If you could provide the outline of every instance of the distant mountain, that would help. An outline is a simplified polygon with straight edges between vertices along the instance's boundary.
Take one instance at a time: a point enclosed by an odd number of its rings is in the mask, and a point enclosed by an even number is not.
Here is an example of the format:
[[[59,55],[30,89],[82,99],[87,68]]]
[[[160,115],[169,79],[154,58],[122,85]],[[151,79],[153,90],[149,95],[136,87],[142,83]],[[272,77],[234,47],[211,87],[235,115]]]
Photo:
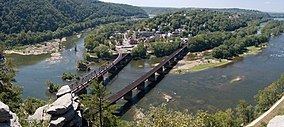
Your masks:
[[[269,12],[269,15],[274,18],[284,18],[284,13],[277,13]]]
[[[184,11],[199,10],[210,10],[215,11],[226,12],[242,14],[247,14],[253,16],[270,17],[270,15],[268,13],[255,10],[251,10],[235,8],[226,8],[222,9],[206,8],[174,8],[158,7],[140,7],[148,13],[146,14],[153,15],[159,15],[163,14],[172,13],[180,11]]]
[[[29,31],[34,32],[41,32],[49,30],[54,31],[60,27],[64,27],[70,24],[75,23],[83,22],[87,20],[111,16],[128,16],[147,17],[146,12],[138,7],[127,5],[120,4],[106,3],[95,0],[5,0],[1,0],[0,5],[0,34],[2,33],[6,34],[19,33],[23,31],[25,32]]]

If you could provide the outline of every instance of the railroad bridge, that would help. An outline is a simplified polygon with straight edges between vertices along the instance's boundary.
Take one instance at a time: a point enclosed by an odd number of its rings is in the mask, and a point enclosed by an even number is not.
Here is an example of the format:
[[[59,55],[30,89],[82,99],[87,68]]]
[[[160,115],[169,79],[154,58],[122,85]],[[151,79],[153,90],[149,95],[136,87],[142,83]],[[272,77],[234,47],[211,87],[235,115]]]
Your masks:
[[[154,83],[162,79],[158,79],[159,76],[162,77],[175,65],[176,65],[178,61],[182,59],[187,53],[188,52],[187,45],[183,45],[182,47],[178,49],[173,53],[169,56],[165,58],[165,59],[152,69],[148,72],[136,80],[134,81],[118,92],[109,97],[108,100],[109,100],[111,104],[113,104],[117,103],[117,101],[123,98],[124,100],[131,101],[133,98],[133,90],[136,89],[140,91],[142,91],[147,87],[146,84],[149,84]]]
[[[93,80],[97,80],[99,82],[103,82],[105,79],[105,75],[109,74],[108,73],[112,76],[114,76],[118,74],[124,66],[125,67],[132,59],[132,57],[130,53],[125,54],[119,53],[118,57],[112,62],[105,67],[101,69],[95,70],[95,69],[90,71],[90,72],[83,76],[78,80],[76,79],[69,84],[70,89],[71,87],[72,93],[78,94],[86,92],[86,89],[90,84]]]
[[[141,92],[146,91],[144,90],[148,87],[152,88],[154,87],[150,85],[156,84],[163,79],[164,75],[166,75],[177,63],[180,60],[188,53],[187,45],[185,44],[178,49],[170,55],[168,56],[161,62],[156,66],[136,80],[134,81],[118,92],[114,94],[107,98],[109,100],[110,104],[116,104],[120,99],[124,99],[128,102],[132,102],[134,96],[132,92],[136,89]],[[130,53],[126,54],[119,53],[118,57],[111,63],[106,66],[105,68],[97,70],[92,70],[87,74],[80,78],[80,80],[76,80],[74,81],[70,84],[69,85],[72,91],[72,93],[79,94],[84,93],[87,91],[86,89],[90,84],[93,80],[97,80],[99,82],[104,81],[104,76],[109,73],[112,75],[117,75],[132,59],[132,57]]]

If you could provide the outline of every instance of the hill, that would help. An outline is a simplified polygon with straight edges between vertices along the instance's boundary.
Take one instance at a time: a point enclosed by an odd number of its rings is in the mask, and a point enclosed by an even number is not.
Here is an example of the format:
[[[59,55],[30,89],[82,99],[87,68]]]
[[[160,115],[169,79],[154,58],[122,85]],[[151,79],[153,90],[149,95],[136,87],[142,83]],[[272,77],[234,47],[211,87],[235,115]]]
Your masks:
[[[163,14],[172,13],[180,11],[187,11],[204,10],[212,11],[227,12],[231,13],[244,14],[254,16],[268,17],[271,16],[267,13],[255,10],[251,10],[235,8],[227,8],[221,9],[215,8],[217,9],[211,8],[174,8],[158,7],[140,7],[148,13],[146,14],[153,15],[159,15]]]
[[[15,44],[22,43],[14,36],[18,36],[21,34],[28,34],[32,36],[35,33],[42,32],[39,34],[45,34],[48,32],[53,32],[59,29],[67,29],[65,28],[73,24],[73,27],[69,27],[68,32],[56,33],[52,33],[51,38],[58,37],[65,35],[71,31],[75,31],[79,29],[90,27],[96,24],[110,21],[110,22],[119,20],[123,17],[147,17],[146,12],[138,7],[128,5],[120,4],[106,3],[95,0],[6,0],[0,3],[0,41],[10,43],[13,45]],[[40,40],[28,40],[33,43],[43,40],[39,39]]]

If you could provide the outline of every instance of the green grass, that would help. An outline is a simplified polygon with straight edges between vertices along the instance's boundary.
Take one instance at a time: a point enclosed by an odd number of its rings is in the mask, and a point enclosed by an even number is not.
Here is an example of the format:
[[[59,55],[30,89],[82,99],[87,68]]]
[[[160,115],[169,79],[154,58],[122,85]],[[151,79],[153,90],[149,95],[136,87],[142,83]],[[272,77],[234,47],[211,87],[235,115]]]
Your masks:
[[[229,63],[231,61],[227,61],[223,60],[221,62],[217,63],[210,63],[202,64],[195,66],[189,70],[191,71],[189,72],[195,72],[204,70],[215,67],[221,66]]]
[[[263,47],[261,45],[257,47],[255,46],[253,46],[247,47],[247,51],[245,53],[240,55],[241,56],[251,55],[255,55],[262,51]]]

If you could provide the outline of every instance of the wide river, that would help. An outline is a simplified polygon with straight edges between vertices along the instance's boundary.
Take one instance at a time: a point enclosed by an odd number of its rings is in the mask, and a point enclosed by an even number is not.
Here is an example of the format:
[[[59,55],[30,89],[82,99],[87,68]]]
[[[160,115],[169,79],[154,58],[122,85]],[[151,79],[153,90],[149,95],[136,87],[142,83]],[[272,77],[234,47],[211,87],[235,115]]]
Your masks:
[[[126,116],[131,116],[134,112],[133,111],[138,108],[147,109],[151,104],[156,106],[166,102],[169,107],[176,109],[183,110],[187,109],[191,111],[195,111],[198,109],[214,110],[235,107],[239,100],[245,100],[253,104],[254,96],[258,91],[279,78],[284,71],[284,35],[270,39],[270,41],[267,48],[257,55],[248,56],[226,66],[214,68],[199,72],[182,74],[183,75],[169,74],[128,112]],[[17,69],[16,83],[23,87],[23,97],[28,97],[47,98],[46,87],[45,82],[48,80],[58,83],[64,83],[61,79],[62,73],[67,71],[76,72],[76,62],[82,58],[82,54],[84,51],[83,40],[84,42],[84,33],[80,39],[75,36],[67,38],[66,49],[60,53],[61,57],[55,60],[50,60],[51,55],[30,56],[10,55],[9,57],[14,59],[16,63]],[[111,93],[115,93],[148,71],[157,63],[162,59],[156,59],[132,61],[119,73],[107,87]],[[171,96],[172,100],[168,102],[164,99],[165,94]],[[75,53],[74,48],[75,45],[77,45],[79,52]]]

